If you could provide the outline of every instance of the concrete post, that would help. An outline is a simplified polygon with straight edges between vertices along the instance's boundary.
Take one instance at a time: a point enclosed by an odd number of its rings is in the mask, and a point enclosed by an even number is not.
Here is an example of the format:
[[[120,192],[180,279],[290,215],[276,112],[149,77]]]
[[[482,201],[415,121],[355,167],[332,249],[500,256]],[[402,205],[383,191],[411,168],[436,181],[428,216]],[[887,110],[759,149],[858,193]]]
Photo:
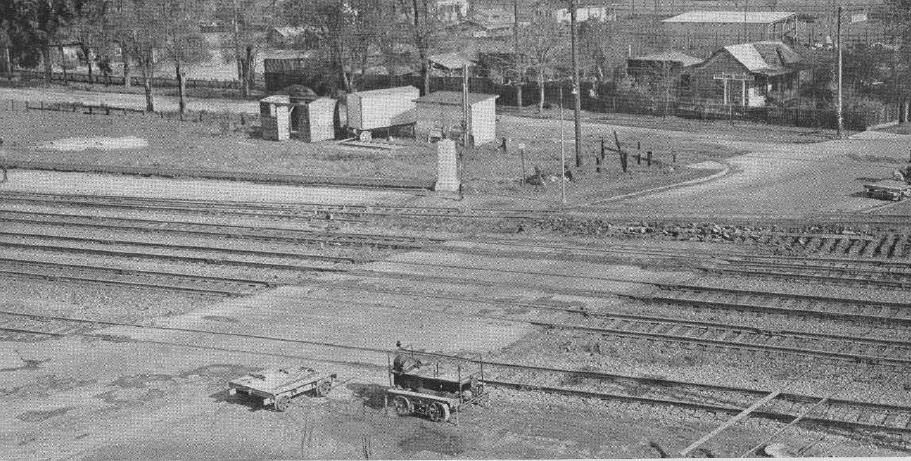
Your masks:
[[[456,146],[454,141],[450,139],[445,139],[437,142],[438,158],[438,172],[437,179],[434,190],[440,192],[458,192],[460,187],[460,181],[458,175],[458,170]]]

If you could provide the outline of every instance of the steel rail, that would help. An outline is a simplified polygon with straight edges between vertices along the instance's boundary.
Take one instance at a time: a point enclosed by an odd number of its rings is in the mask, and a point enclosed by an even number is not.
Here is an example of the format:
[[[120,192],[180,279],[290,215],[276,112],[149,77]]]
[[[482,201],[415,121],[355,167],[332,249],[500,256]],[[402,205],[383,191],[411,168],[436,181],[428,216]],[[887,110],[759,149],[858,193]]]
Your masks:
[[[553,368],[505,362],[480,360],[449,354],[421,352],[423,354],[443,358],[463,360],[484,366],[515,370],[567,375],[610,382],[628,382],[660,389],[671,388],[687,388],[714,395],[717,401],[719,392],[732,392],[746,398],[767,395],[768,391],[746,388],[632,376],[600,372]],[[51,320],[80,323],[110,327],[128,327],[151,330],[171,331],[219,336],[224,336],[300,344],[344,350],[351,350],[386,355],[388,350],[369,347],[248,334],[220,332],[189,328],[153,326],[133,323],[71,318],[0,311],[0,315],[29,318],[45,322]],[[526,391],[533,390],[586,398],[594,398],[698,409],[706,411],[740,412],[743,408],[732,406],[663,398],[638,396],[576,389],[548,387],[536,384],[488,379],[491,385]],[[828,426],[856,428],[891,433],[911,434],[911,406],[888,404],[837,399],[831,399],[828,405],[873,411],[887,414],[882,420],[900,423],[891,425],[867,423],[829,417],[808,418],[804,420]],[[4,330],[56,337],[74,335],[113,339],[110,335],[76,331],[69,333],[51,332],[20,327],[6,328],[0,325],[0,330]],[[191,348],[216,349],[260,355],[290,356],[289,355],[162,341],[129,338],[130,341],[181,346]],[[777,397],[793,404],[811,405],[821,399],[816,396],[788,393],[782,393]],[[781,421],[791,421],[795,416],[789,412],[759,411],[754,415]],[[375,364],[332,361],[351,365],[378,368]],[[846,409],[840,408],[829,413],[837,413]],[[313,360],[313,356],[306,356],[308,360]]]
[[[376,234],[350,233],[339,233],[278,228],[243,226],[177,221],[164,221],[128,218],[101,218],[82,215],[0,211],[0,221],[37,225],[80,227],[99,229],[141,231],[163,233],[167,232],[180,234],[248,238],[272,241],[328,243],[337,244],[351,244],[393,248],[418,248],[429,244],[442,242],[442,239]],[[52,221],[4,216],[13,213],[21,215],[43,216],[65,220]],[[105,224],[97,221],[103,220],[118,224]],[[73,218],[81,221],[66,221],[65,218]]]
[[[63,280],[98,283],[134,287],[153,288],[209,294],[216,294],[228,296],[242,296],[250,294],[248,289],[267,288],[274,286],[271,282],[258,280],[206,276],[165,272],[70,264],[9,258],[0,258],[0,265],[5,264],[16,266],[34,267],[55,269],[59,268],[64,273],[30,272],[18,270],[1,269],[0,273],[15,276],[24,276],[52,280]],[[87,273],[107,273],[119,275],[169,279],[185,280],[196,285],[219,284],[229,285],[246,286],[248,290],[232,290],[201,288],[197,286],[166,285],[164,284],[83,276],[73,273],[80,271]]]

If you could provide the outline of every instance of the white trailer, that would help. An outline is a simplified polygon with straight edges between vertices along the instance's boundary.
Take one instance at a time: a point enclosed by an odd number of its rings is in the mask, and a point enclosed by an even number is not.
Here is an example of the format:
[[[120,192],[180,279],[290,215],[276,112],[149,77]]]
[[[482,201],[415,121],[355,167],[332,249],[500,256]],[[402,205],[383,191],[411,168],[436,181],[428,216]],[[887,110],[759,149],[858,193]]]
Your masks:
[[[399,87],[351,93],[347,97],[347,126],[356,133],[378,129],[409,125],[413,126],[416,122],[416,105],[415,100],[419,98],[419,90],[412,86]]]

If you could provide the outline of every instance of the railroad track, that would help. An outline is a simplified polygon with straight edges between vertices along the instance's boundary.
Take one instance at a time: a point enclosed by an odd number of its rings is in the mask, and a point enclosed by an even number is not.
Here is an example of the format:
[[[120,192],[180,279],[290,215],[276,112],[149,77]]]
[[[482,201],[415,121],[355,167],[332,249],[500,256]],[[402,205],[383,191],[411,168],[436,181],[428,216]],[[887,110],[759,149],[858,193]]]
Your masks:
[[[338,246],[364,246],[387,249],[412,249],[419,248],[443,241],[439,239],[381,234],[345,233],[280,228],[241,226],[183,221],[166,221],[145,219],[100,217],[73,214],[14,211],[0,211],[0,222],[20,223],[35,226],[41,225],[64,226],[68,228],[76,228],[147,232],[166,234],[203,236],[214,238],[239,238],[263,241],[299,244],[304,243]]]
[[[49,252],[133,259],[147,259],[161,261],[172,261],[182,263],[196,263],[273,270],[303,272],[340,272],[346,270],[339,265],[354,263],[352,259],[315,255],[245,250],[139,242],[27,234],[19,234],[0,232],[0,248],[7,248],[45,251]],[[246,256],[252,256],[260,258],[301,259],[307,260],[314,259],[332,264],[328,265],[309,265],[254,261],[241,259],[233,259],[208,255],[189,256],[184,251]],[[26,241],[13,242],[1,240],[5,236],[26,237]],[[144,251],[130,249],[126,250],[104,248],[111,245],[118,245],[128,247],[138,247]],[[38,243],[42,241],[58,244]],[[27,240],[40,240],[36,242]]]
[[[802,280],[851,286],[888,288],[906,290],[911,288],[911,271],[906,270],[907,266],[893,268],[866,265],[863,261],[856,261],[851,264],[837,263],[828,263],[822,260],[798,262],[776,262],[753,260],[745,258],[735,264],[704,269],[710,272],[722,274],[781,279],[786,280]]]
[[[592,371],[565,369],[491,360],[482,361],[446,354],[430,354],[440,357],[471,361],[484,365],[487,385],[523,391],[539,391],[575,397],[694,409],[713,413],[736,414],[756,401],[769,395],[771,391],[757,389],[679,381],[650,377],[641,377]],[[141,324],[27,314],[3,311],[0,315],[0,331],[10,335],[30,335],[47,339],[78,335],[107,339],[155,343],[190,348],[211,349],[262,355],[304,358],[311,362],[321,359],[310,354],[298,356],[261,352],[261,347],[249,350],[164,341],[156,341],[117,337],[95,332],[99,328],[124,327],[226,337],[297,344],[326,349],[371,354],[372,362],[327,360],[355,367],[377,369],[379,363],[385,363],[387,350],[377,348],[238,333],[208,331],[199,329],[150,326]],[[752,416],[788,422],[812,409],[802,422],[826,427],[866,431],[893,437],[903,443],[911,434],[911,406],[894,405],[781,392],[765,406],[754,412]],[[542,386],[542,381],[555,383]]]
[[[431,298],[496,305],[503,307],[562,312],[584,317],[586,323],[561,321],[524,320],[502,315],[468,314],[469,317],[525,324],[544,329],[555,329],[639,340],[655,341],[707,348],[796,355],[830,360],[834,359],[887,365],[900,369],[911,365],[911,341],[881,339],[779,329],[769,330],[749,325],[715,322],[697,321],[651,315],[593,312],[575,308],[558,307],[536,303],[519,303],[503,301],[494,301],[471,295],[450,297],[415,293],[407,288],[392,290],[353,288],[366,293],[379,293],[423,299]],[[439,310],[427,308],[401,307],[393,303],[388,303],[350,299],[346,303],[367,308],[397,309],[411,311],[416,310],[440,314]],[[319,301],[323,298],[305,296],[304,298]],[[453,314],[459,318],[464,314]]]
[[[465,210],[453,207],[425,207],[366,205],[339,205],[315,203],[295,203],[291,204],[275,203],[233,202],[210,200],[170,199],[114,196],[37,194],[20,192],[0,192],[0,202],[47,206],[86,207],[97,209],[135,210],[203,214],[213,214],[251,216],[279,219],[302,219],[307,220],[316,218],[340,220],[354,220],[359,217],[384,216],[423,217],[450,217],[472,219],[513,218],[538,218],[543,212],[531,210],[507,210],[479,209]]]
[[[478,247],[476,243],[467,245],[460,242],[447,242],[445,248],[449,251],[483,256],[546,259],[562,261],[601,263],[634,263],[638,259],[644,259],[648,262],[661,261],[663,265],[691,268],[713,273],[790,280],[802,280],[835,284],[853,287],[876,287],[900,289],[911,288],[911,270],[907,264],[894,261],[839,258],[788,257],[753,255],[730,249],[697,252],[671,249],[649,248],[621,245],[612,245],[606,248],[591,248],[554,245],[547,243],[537,245],[533,247],[526,243],[503,240],[490,240],[489,243],[512,249]]]
[[[827,296],[807,295],[791,293],[733,289],[677,284],[652,284],[659,289],[654,294],[637,296],[625,295],[630,298],[652,303],[664,303],[676,305],[684,305],[699,309],[711,309],[732,312],[749,312],[844,321],[873,323],[884,326],[911,327],[911,304],[897,302],[875,301]]]
[[[93,283],[112,286],[173,291],[194,294],[233,297],[250,295],[260,290],[272,287],[271,283],[258,280],[202,276],[175,273],[135,270],[127,270],[118,268],[56,263],[7,258],[0,258],[0,275],[57,281],[65,281],[83,283]]]
[[[657,283],[610,276],[591,275],[585,277],[593,280],[628,283],[657,288],[655,293],[644,295],[616,295],[643,302],[682,305],[699,310],[709,309],[726,312],[750,312],[768,315],[777,315],[794,318],[812,318],[852,322],[865,322],[890,327],[911,327],[911,304],[905,303],[801,294],[797,293],[731,289],[699,285]],[[506,283],[478,278],[456,277],[431,274],[415,274],[399,271],[379,271],[355,269],[350,273],[363,277],[374,277],[421,281],[436,281],[453,284],[513,288],[517,286],[544,290],[551,293],[600,298],[610,294],[603,291],[549,286],[543,287],[538,283],[525,283],[517,280]],[[536,276],[542,275],[557,278],[577,278],[578,276],[555,274],[544,271],[510,269],[411,261],[394,264],[437,268],[441,271],[448,270],[470,270]]]

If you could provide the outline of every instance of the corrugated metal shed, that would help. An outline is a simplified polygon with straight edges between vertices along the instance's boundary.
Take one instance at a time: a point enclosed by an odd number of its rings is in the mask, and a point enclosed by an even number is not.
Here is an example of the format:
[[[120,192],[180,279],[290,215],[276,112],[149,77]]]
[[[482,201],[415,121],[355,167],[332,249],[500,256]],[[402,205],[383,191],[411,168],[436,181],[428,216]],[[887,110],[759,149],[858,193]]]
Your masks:
[[[796,13],[792,12],[785,12],[763,11],[758,12],[728,11],[690,11],[661,21],[667,23],[739,23],[762,24],[772,24],[786,21],[796,17]]]

